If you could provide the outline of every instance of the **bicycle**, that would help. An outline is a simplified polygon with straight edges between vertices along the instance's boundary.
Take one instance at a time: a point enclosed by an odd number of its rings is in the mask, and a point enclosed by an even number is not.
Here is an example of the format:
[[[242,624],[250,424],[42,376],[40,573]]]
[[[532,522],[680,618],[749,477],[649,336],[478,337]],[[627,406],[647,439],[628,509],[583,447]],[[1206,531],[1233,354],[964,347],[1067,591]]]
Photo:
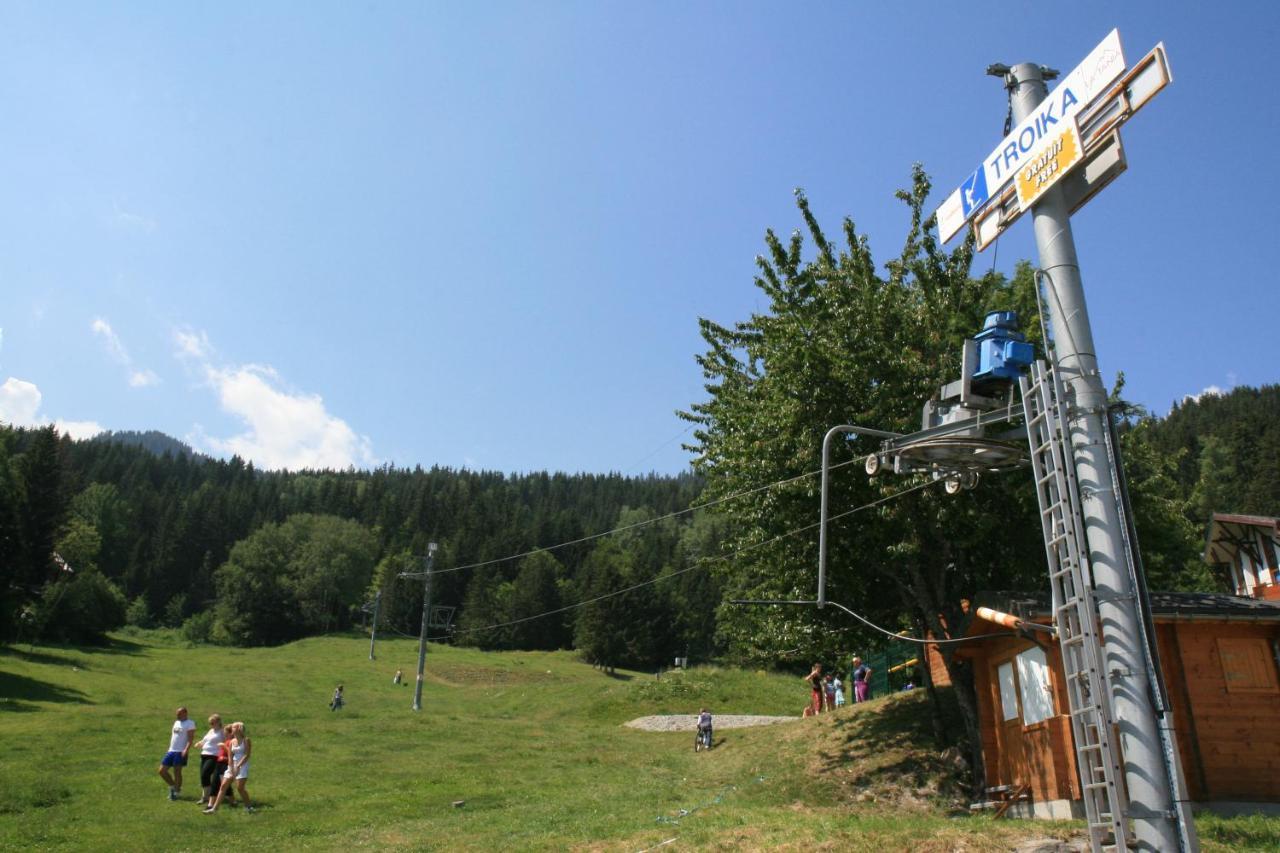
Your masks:
[[[713,744],[712,729],[699,727],[695,737],[695,752],[705,749],[710,750]]]

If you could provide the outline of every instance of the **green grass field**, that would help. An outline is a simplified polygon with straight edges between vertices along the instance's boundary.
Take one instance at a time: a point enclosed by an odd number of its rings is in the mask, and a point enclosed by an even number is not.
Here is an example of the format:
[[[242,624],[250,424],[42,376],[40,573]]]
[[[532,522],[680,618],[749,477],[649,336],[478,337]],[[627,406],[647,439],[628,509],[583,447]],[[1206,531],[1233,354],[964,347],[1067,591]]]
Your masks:
[[[407,640],[379,641],[377,662],[368,661],[368,641],[355,636],[315,638],[279,648],[246,650],[187,646],[162,633],[118,637],[110,648],[0,647],[0,846],[9,849],[143,850],[232,848],[551,849],[668,850],[785,847],[866,850],[1008,850],[1023,838],[1072,836],[1076,824],[990,820],[957,811],[957,770],[929,746],[921,695],[892,697],[823,717],[757,729],[718,731],[715,751],[695,755],[690,733],[642,733],[620,724],[646,714],[693,713],[704,703],[717,713],[795,714],[806,697],[796,677],[710,668],[668,675],[599,672],[566,653],[488,653],[432,646],[422,712],[410,710],[413,688],[390,683],[395,668],[415,671],[417,643]],[[211,711],[246,722],[254,746],[249,789],[260,809],[252,816],[233,809],[208,817],[198,809],[198,759],[189,766],[182,801],[171,803],[155,769],[167,743],[173,708],[184,703],[200,726]],[[1199,821],[1205,850],[1280,848],[1280,819],[1253,817]],[[347,707],[335,714],[326,707],[335,683],[346,685]]]

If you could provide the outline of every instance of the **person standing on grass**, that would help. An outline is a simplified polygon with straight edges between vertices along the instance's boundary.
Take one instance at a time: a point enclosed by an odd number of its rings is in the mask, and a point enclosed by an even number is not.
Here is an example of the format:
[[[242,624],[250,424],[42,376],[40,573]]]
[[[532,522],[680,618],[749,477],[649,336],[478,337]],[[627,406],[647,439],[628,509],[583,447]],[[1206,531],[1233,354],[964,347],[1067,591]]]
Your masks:
[[[811,706],[814,714],[820,713],[822,709],[824,693],[822,667],[820,663],[814,663],[811,672],[803,679],[809,683],[811,690]]]
[[[713,730],[713,718],[711,713],[704,707],[700,709],[700,711],[697,722],[698,733],[706,732],[706,743],[708,750],[714,745]]]
[[[216,794],[215,786],[221,781],[217,771],[218,754],[224,741],[224,731],[220,715],[215,713],[208,718],[209,730],[197,743],[201,751],[201,763],[200,774],[202,794],[198,804],[203,806],[210,802]]]
[[[829,712],[834,710],[836,701],[835,688],[832,675],[829,674],[825,676],[823,685],[824,687],[824,694],[825,710]]]
[[[175,720],[171,728],[171,738],[168,750],[163,757],[157,772],[169,787],[169,801],[178,800],[182,785],[182,768],[188,763],[188,753],[195,738],[196,723],[188,719],[186,706],[176,709]]]
[[[855,655],[852,660],[853,668],[851,677],[853,682],[855,702],[865,702],[870,698],[869,689],[870,685],[869,680],[873,670],[864,664],[859,656]]]
[[[249,765],[251,753],[251,742],[247,735],[244,723],[237,720],[231,727],[231,738],[229,742],[230,764],[223,777],[220,790],[212,805],[204,810],[204,814],[215,814],[230,788],[234,784],[245,807],[245,813],[253,813],[254,809],[247,791],[246,785],[249,773]]]
[[[835,701],[835,708],[843,707],[846,703],[845,694],[843,688],[843,683],[839,678],[837,674],[832,680],[832,685],[834,689]]]
[[[331,711],[336,711],[343,707],[344,703],[343,690],[343,685],[339,684],[336,688],[329,707],[330,707]]]
[[[216,767],[213,782],[206,805],[211,805],[220,789],[223,778],[230,765],[230,759],[229,742],[225,736],[223,741],[219,744]],[[232,807],[237,805],[234,794],[234,790],[227,790],[226,805]],[[226,736],[230,737],[230,726],[224,730]]]

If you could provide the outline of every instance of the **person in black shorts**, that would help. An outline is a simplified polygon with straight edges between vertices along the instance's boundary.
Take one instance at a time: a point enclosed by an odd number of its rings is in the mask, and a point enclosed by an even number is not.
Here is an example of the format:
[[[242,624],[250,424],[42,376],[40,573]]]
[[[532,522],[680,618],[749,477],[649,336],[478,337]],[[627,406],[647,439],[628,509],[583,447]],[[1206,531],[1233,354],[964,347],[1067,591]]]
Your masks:
[[[216,775],[216,771],[219,749],[224,739],[223,727],[220,715],[215,713],[208,718],[209,731],[193,745],[199,747],[201,756],[200,776],[203,793],[198,803],[202,806],[211,801],[216,794],[216,786],[220,781],[220,777]]]

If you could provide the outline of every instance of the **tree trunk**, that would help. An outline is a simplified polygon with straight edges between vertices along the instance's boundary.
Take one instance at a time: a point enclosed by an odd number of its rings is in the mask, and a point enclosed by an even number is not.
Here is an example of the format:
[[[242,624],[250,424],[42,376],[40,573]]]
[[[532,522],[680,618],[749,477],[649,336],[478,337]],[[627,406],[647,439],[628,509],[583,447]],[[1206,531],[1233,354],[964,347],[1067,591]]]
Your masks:
[[[981,800],[986,784],[985,763],[972,663],[956,660],[950,651],[945,651],[942,656],[955,689],[955,694],[969,741],[969,761],[972,773],[971,788],[975,801]]]
[[[939,750],[945,749],[950,743],[944,718],[941,700],[932,676],[928,655],[928,647],[923,647],[921,654],[923,662],[921,666],[921,680],[929,698],[931,722],[935,744]],[[924,637],[925,630],[923,622],[917,620],[918,635]]]
[[[975,796],[980,795],[985,787],[985,770],[982,738],[977,707],[977,700],[971,665],[955,658],[953,645],[938,646],[952,683],[969,747],[968,759],[972,776],[971,786]],[[929,578],[915,561],[910,561],[907,567],[908,582],[921,618],[936,639],[951,638],[951,631],[960,625],[962,614],[956,604],[939,600],[946,593],[942,576]]]

